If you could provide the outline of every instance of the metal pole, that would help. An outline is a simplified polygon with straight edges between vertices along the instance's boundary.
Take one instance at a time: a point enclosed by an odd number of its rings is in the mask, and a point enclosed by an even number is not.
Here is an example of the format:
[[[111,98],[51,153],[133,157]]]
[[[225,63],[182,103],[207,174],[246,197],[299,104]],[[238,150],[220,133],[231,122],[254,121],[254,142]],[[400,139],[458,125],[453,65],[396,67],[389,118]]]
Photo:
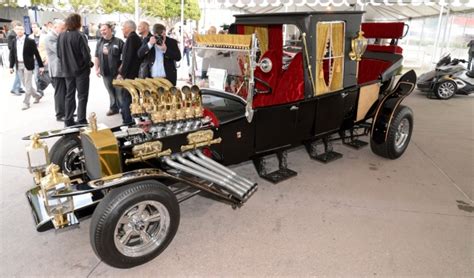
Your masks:
[[[439,43],[440,36],[440,32],[442,20],[442,16],[444,11],[444,7],[442,4],[440,7],[440,14],[439,14],[437,30],[436,34],[435,45],[432,56],[431,63],[434,63],[436,59],[436,56]]]
[[[140,14],[139,8],[140,10],[139,5],[139,0],[135,0],[135,21],[137,25],[139,21],[139,12]]]
[[[181,0],[181,22],[180,35],[180,39],[181,43],[180,46],[181,52],[183,52],[184,46],[184,0]]]
[[[442,39],[443,45],[442,50],[440,54],[446,49],[447,43],[448,41],[446,39],[447,32],[449,19],[450,13],[450,7],[448,6],[447,8],[446,19],[444,27],[443,37]]]

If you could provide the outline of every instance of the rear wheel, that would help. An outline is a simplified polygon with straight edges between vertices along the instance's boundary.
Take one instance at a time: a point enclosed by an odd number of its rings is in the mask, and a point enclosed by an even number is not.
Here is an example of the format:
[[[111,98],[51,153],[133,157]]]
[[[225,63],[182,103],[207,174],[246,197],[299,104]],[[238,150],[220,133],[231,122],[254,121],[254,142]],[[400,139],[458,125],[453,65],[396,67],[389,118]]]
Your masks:
[[[399,106],[395,112],[392,119],[388,130],[387,139],[384,143],[378,144],[371,139],[371,148],[374,153],[385,158],[394,159],[399,158],[403,154],[407,147],[410,141],[413,127],[413,113],[411,109],[405,106]]]
[[[82,171],[84,159],[83,158],[83,152],[82,148],[81,143],[78,137],[73,135],[69,135],[62,137],[55,143],[51,149],[50,154],[50,161],[55,164],[59,166],[60,168],[65,174],[70,175],[77,171]]]
[[[435,88],[434,92],[437,98],[442,99],[448,99],[454,96],[456,92],[457,88],[457,86],[455,82],[450,80],[440,82]]]
[[[90,231],[90,239],[92,247],[97,256],[110,266],[121,268],[130,268],[150,261],[166,249],[176,234],[179,224],[180,216],[179,205],[175,196],[165,185],[153,180],[148,180],[126,185],[111,191],[99,204],[92,217]]]

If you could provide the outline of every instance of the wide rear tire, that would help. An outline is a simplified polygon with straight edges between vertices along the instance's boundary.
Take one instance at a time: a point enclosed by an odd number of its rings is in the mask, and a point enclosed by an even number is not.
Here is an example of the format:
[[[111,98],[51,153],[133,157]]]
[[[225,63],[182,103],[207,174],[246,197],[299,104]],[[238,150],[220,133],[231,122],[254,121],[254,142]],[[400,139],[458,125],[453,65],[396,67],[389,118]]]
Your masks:
[[[90,231],[90,241],[93,249],[97,256],[108,265],[119,268],[129,268],[143,264],[153,259],[166,249],[176,234],[180,219],[180,211],[178,202],[175,196],[165,185],[153,180],[147,180],[120,187],[112,190],[98,205],[92,217]]]
[[[396,159],[400,157],[405,151],[409,144],[411,138],[413,127],[413,114],[412,110],[408,107],[400,105],[397,109],[394,114],[390,124],[387,136],[387,140],[383,143],[379,144],[376,143],[371,139],[370,145],[373,152],[378,155],[385,158],[392,159]]]

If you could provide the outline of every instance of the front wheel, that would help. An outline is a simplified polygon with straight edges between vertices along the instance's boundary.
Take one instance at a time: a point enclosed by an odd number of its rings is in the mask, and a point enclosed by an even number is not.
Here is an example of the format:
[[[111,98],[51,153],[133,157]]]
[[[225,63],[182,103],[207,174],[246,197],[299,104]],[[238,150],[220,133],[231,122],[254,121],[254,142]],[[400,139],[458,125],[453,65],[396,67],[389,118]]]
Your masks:
[[[395,112],[391,121],[388,132],[386,141],[380,144],[375,143],[371,138],[371,148],[374,153],[382,157],[390,159],[395,159],[400,157],[405,151],[409,144],[411,138],[413,126],[413,114],[412,110],[408,107],[404,106],[399,106]]]
[[[90,239],[93,250],[100,259],[111,266],[119,268],[130,268],[148,262],[163,252],[173,239],[178,229],[180,217],[179,205],[175,196],[165,185],[153,180],[138,182],[112,190],[98,205],[92,217],[90,231]]]
[[[440,82],[435,88],[434,92],[437,98],[446,100],[454,96],[456,92],[457,88],[457,86],[455,82],[450,80]]]
[[[72,175],[77,171],[83,171],[83,163],[84,163],[82,146],[80,141],[78,137],[74,135],[67,135],[62,137],[55,143],[51,149],[50,154],[50,161],[55,164],[59,166],[62,171],[63,172],[68,175]]]

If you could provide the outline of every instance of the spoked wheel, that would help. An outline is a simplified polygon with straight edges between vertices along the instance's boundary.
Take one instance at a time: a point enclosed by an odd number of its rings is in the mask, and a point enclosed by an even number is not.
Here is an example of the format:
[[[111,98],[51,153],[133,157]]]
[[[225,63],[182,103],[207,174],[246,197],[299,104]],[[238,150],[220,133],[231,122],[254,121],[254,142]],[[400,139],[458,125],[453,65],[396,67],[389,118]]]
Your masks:
[[[371,148],[374,153],[385,158],[394,159],[399,158],[405,151],[409,144],[411,137],[413,126],[413,113],[411,109],[405,106],[399,106],[395,112],[392,119],[388,131],[387,138],[384,143],[379,144],[375,143],[371,137]]]
[[[403,118],[400,122],[397,128],[395,135],[394,147],[396,151],[399,151],[403,149],[406,145],[406,143],[410,135],[411,122],[407,119],[409,118]]]
[[[121,268],[130,268],[150,261],[166,249],[174,237],[178,229],[180,216],[178,202],[175,196],[165,185],[153,180],[149,180],[123,186],[112,190],[100,203],[94,212],[92,219],[90,231],[90,239],[92,247],[99,258],[111,266]]]
[[[435,94],[437,98],[442,99],[448,99],[452,97],[456,93],[457,87],[456,83],[455,82],[450,80],[446,80],[438,84],[435,89]]]
[[[79,138],[72,135],[61,137],[53,146],[50,152],[50,158],[51,162],[59,166],[62,171],[66,174],[70,175],[76,171],[83,169],[83,152],[81,144]]]

